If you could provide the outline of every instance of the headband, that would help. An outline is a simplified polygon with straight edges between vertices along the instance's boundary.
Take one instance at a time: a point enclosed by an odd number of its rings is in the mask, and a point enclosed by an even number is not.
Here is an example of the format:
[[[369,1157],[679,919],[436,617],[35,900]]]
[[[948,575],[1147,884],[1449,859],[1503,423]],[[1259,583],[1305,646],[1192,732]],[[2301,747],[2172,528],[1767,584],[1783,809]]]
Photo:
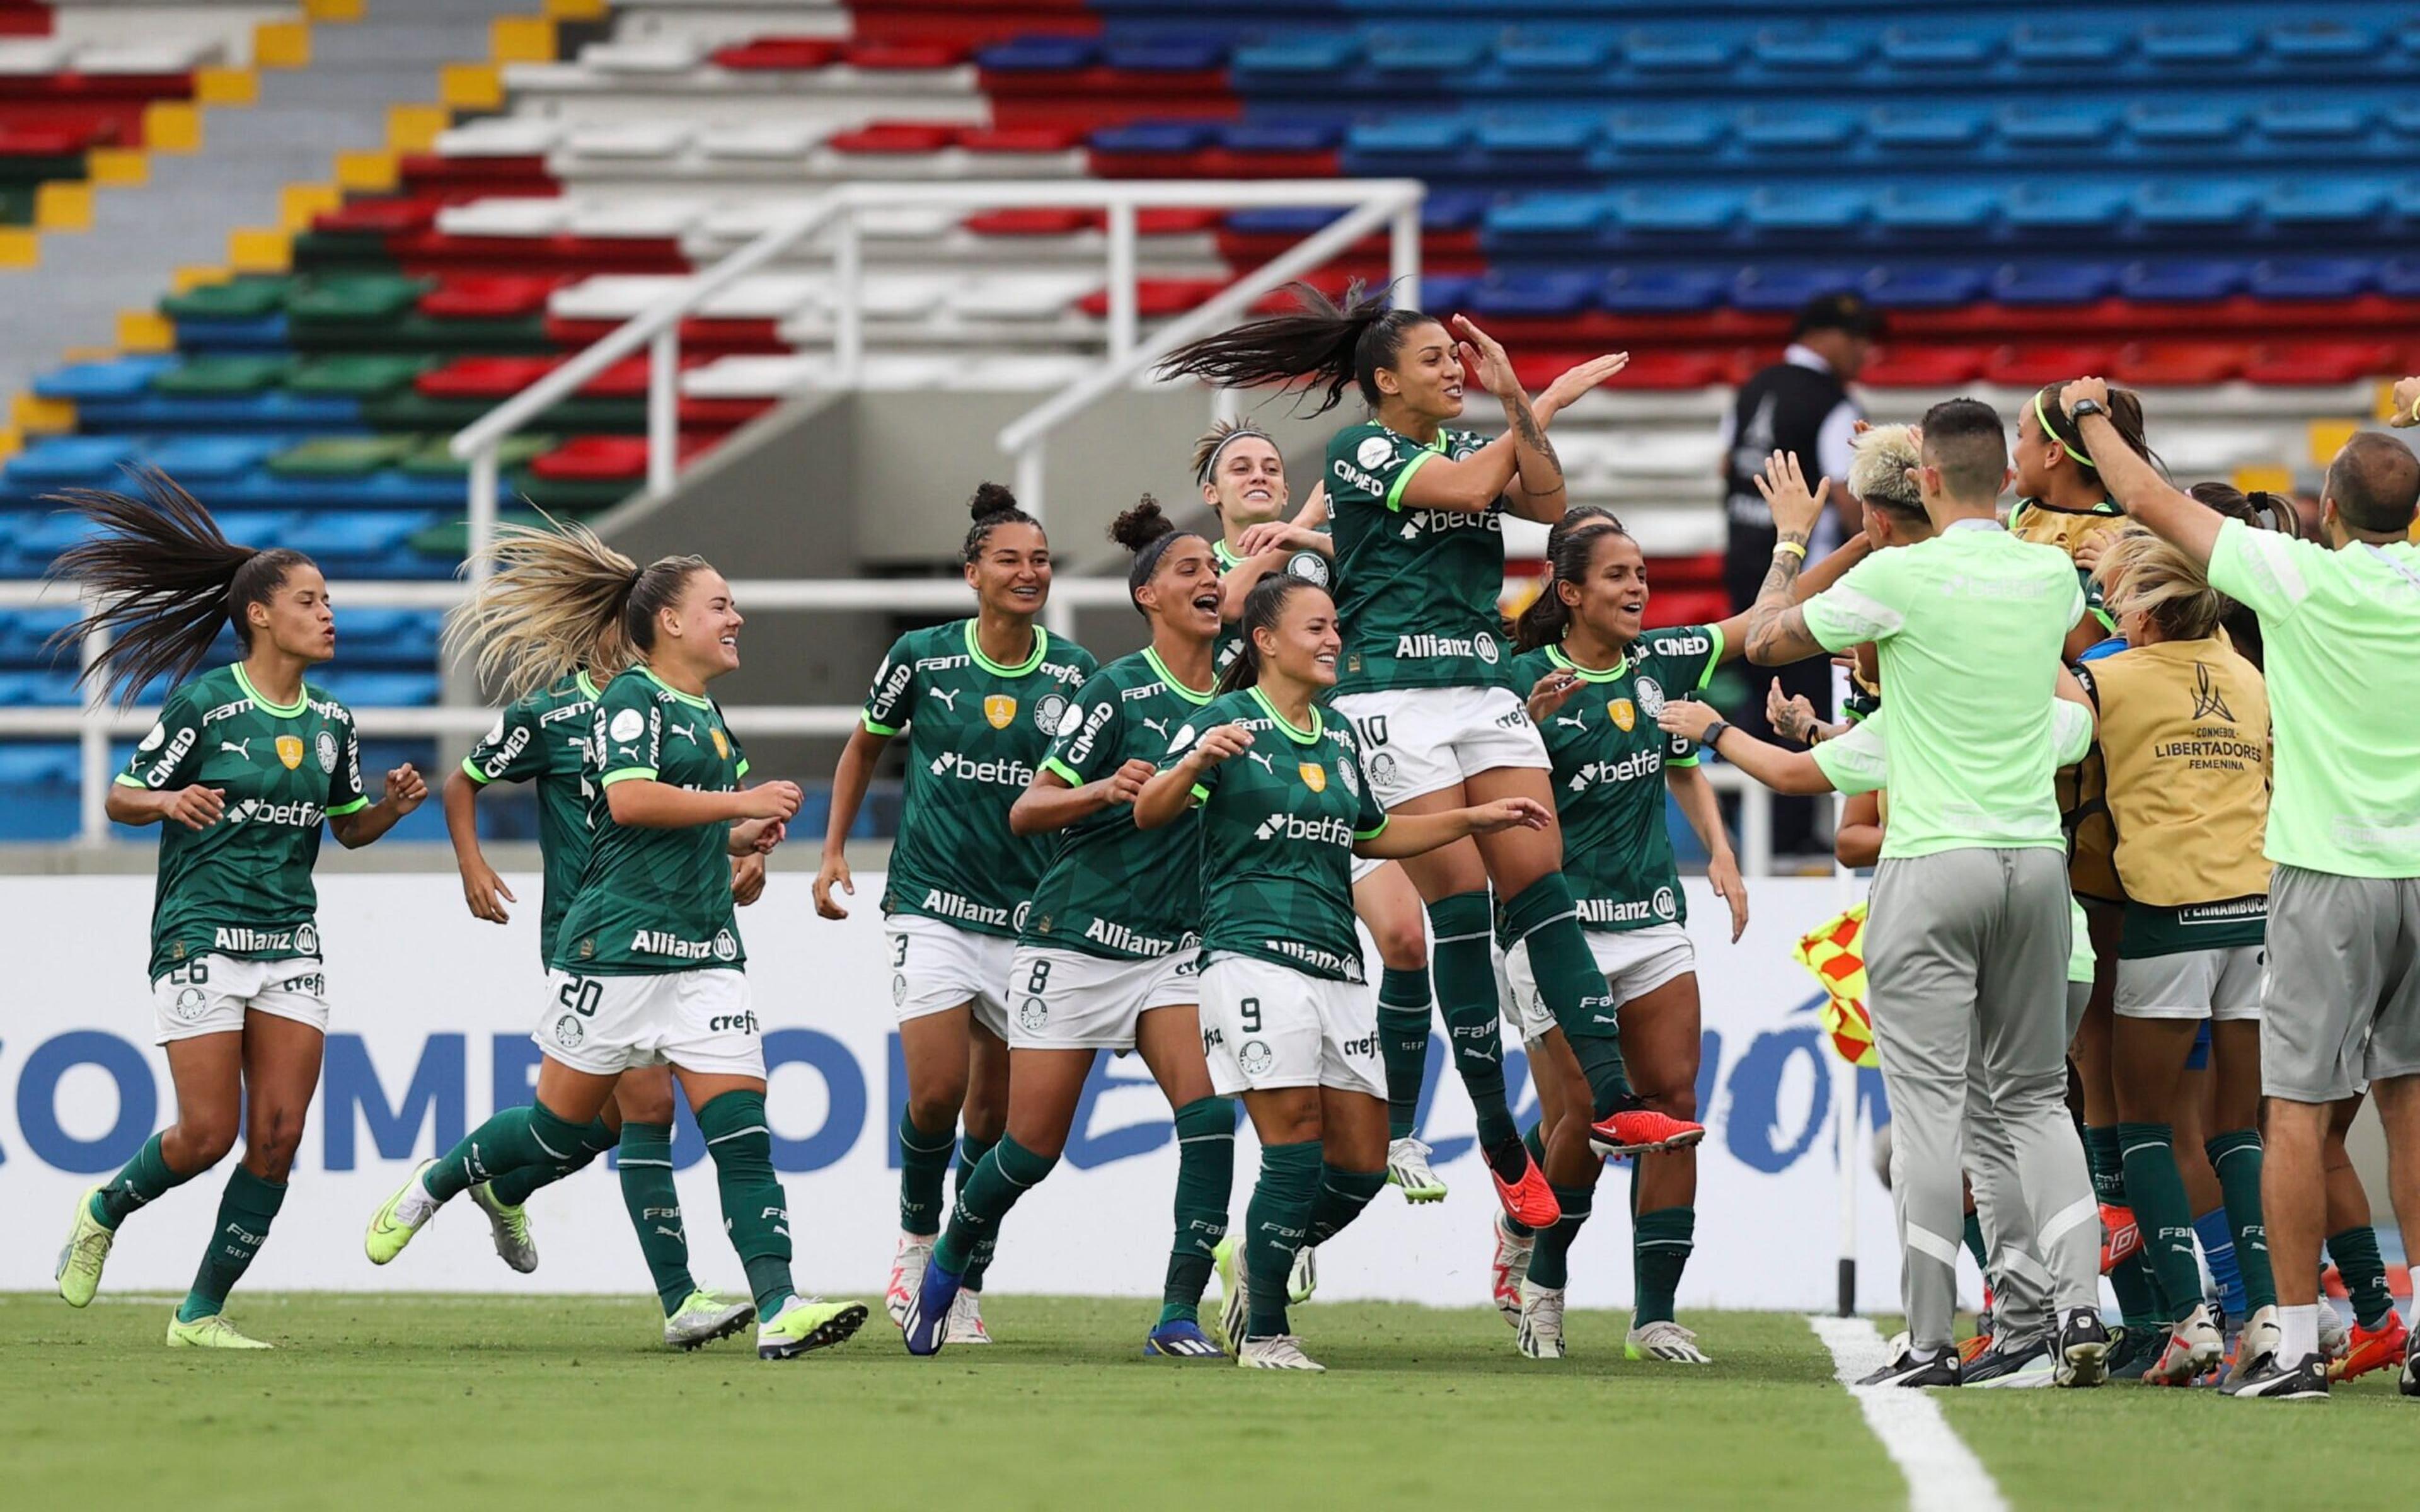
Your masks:
[[[1242,438],[1257,438],[1269,442],[1274,448],[1277,444],[1273,437],[1259,427],[1247,424],[1240,424],[1222,438],[1206,456],[1197,473],[1197,482],[1206,486],[1214,474],[1218,460],[1227,447]]]
[[[2046,435],[2060,445],[2073,460],[2088,469],[2094,466],[2091,457],[2062,438],[2051,422],[2042,396],[2042,391],[2038,390],[2034,401],[2038,420]]]
[[[1140,587],[1148,584],[1156,573],[1158,563],[1172,543],[1187,536],[1202,539],[1198,532],[1181,529],[1172,529],[1148,542],[1134,554],[1129,573],[1129,591],[1131,599],[1138,599]]]

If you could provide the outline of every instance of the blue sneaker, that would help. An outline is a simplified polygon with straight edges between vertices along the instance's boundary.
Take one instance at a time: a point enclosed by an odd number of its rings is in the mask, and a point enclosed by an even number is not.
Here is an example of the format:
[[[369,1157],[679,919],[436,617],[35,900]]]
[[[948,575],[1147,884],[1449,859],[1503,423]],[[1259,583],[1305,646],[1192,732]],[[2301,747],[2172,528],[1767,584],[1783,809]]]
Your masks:
[[[919,1284],[908,1304],[902,1325],[906,1346],[910,1355],[924,1356],[938,1354],[947,1340],[949,1318],[962,1285],[962,1274],[945,1271],[936,1262],[927,1262]]]
[[[1225,1353],[1206,1335],[1196,1320],[1181,1319],[1157,1325],[1147,1335],[1143,1351],[1146,1356],[1201,1359],[1226,1359]]]

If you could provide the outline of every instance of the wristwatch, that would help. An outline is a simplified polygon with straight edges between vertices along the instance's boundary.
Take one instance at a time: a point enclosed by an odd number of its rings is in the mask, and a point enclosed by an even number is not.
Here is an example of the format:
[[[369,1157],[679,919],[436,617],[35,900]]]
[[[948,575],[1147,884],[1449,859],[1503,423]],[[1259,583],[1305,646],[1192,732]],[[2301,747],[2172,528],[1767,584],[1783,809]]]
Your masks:
[[[1727,720],[1717,719],[1709,726],[1699,743],[1701,748],[1712,751],[1717,749],[1720,735],[1733,728]]]
[[[2102,404],[2088,397],[2079,400],[2069,411],[2070,420],[2079,422],[2085,417],[2097,414],[2104,415],[2108,412]]]

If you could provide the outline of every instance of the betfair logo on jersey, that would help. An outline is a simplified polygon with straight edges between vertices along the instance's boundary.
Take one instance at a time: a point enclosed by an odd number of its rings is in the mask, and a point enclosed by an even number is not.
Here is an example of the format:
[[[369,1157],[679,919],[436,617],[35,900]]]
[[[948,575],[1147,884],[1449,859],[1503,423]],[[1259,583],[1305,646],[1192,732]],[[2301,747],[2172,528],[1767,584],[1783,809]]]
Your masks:
[[[1326,785],[1326,772],[1323,765],[1311,763],[1303,763],[1298,765],[1298,772],[1306,785],[1315,794],[1324,792]]]
[[[945,751],[934,759],[929,769],[934,776],[951,776],[962,780],[1014,787],[1021,790],[1033,782],[1034,769],[1019,759],[980,761],[956,751]]]
[[[1616,762],[1593,762],[1587,764],[1575,772],[1568,782],[1568,790],[1575,795],[1599,783],[1630,781],[1660,772],[1663,757],[1659,747],[1645,750],[1632,753]]]
[[[1014,720],[1017,707],[1016,700],[1013,696],[995,694],[986,696],[984,701],[984,713],[986,720],[995,730],[1003,730]]]
[[[1474,637],[1450,637],[1423,634],[1408,634],[1398,637],[1394,656],[1399,660],[1448,657],[1474,657],[1492,665],[1499,659],[1500,648],[1493,636],[1482,632]]]
[[[320,804],[306,802],[274,804],[254,799],[247,799],[225,810],[222,822],[231,825],[248,823],[256,825],[284,825],[303,828],[316,828],[324,820],[324,810]]]
[[[1353,825],[1345,819],[1336,816],[1309,820],[1291,814],[1271,814],[1255,828],[1255,838],[1262,841],[1280,840],[1347,846],[1355,842]]]
[[[627,949],[629,953],[662,956],[688,961],[700,961],[712,957],[730,960],[737,954],[737,947],[728,931],[720,932],[714,938],[704,940],[687,940],[669,931],[641,929],[634,931]]]

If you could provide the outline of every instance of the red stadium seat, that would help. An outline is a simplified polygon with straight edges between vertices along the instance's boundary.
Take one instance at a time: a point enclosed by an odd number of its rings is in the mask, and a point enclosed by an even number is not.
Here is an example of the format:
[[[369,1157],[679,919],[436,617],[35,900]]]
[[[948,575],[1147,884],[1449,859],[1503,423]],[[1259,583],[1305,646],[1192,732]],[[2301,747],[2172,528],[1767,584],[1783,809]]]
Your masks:
[[[835,151],[856,154],[921,154],[939,151],[954,143],[961,128],[955,123],[924,122],[876,122],[851,131],[838,133],[829,138],[825,144]]]
[[[560,364],[557,357],[464,356],[414,379],[417,391],[429,398],[504,400],[537,382]],[[609,366],[578,392],[586,397],[644,397],[647,388],[647,358],[632,357]]]
[[[2335,342],[2308,342],[2265,346],[2255,348],[2242,374],[2248,382],[2263,385],[2335,385],[2401,372],[2394,347],[2382,343]]]
[[[717,50],[711,55],[712,62],[724,69],[742,71],[819,69],[838,61],[845,49],[842,39],[824,37],[767,36]]]
[[[960,131],[957,144],[968,151],[982,153],[1036,154],[1066,152],[1081,146],[1084,132],[1074,126],[1039,125],[1016,128],[971,127]]]
[[[2133,343],[2120,349],[2109,375],[2122,382],[2149,387],[2204,386],[2226,381],[2241,373],[2244,360],[2243,347],[2233,343],[2179,341]]]
[[[464,274],[449,278],[420,298],[419,312],[433,318],[490,320],[523,319],[545,313],[550,294],[565,281],[559,277],[540,276]]]
[[[2103,344],[2013,344],[1995,350],[1987,363],[1984,377],[1993,383],[2034,388],[2084,376],[2108,372],[2115,355],[2113,347]]]
[[[415,197],[354,199],[313,218],[312,228],[316,233],[380,235],[426,229],[432,224],[441,207],[437,200]]]
[[[925,70],[951,68],[966,61],[970,50],[961,46],[939,42],[907,42],[852,41],[845,44],[843,53],[844,60],[860,70]]]
[[[967,230],[976,235],[1012,237],[1073,235],[1099,225],[1102,219],[1097,211],[1068,208],[1032,208],[986,211],[969,216],[963,224]]]
[[[1142,318],[1165,318],[1195,309],[1224,288],[1229,281],[1216,278],[1142,278],[1137,282],[1137,312]],[[1106,290],[1097,290],[1077,301],[1077,308],[1093,316],[1107,316],[1109,299]]]
[[[1986,347],[1954,345],[1926,346],[1885,345],[1859,375],[1861,381],[1875,387],[1946,388],[1979,378],[1992,355]]]

